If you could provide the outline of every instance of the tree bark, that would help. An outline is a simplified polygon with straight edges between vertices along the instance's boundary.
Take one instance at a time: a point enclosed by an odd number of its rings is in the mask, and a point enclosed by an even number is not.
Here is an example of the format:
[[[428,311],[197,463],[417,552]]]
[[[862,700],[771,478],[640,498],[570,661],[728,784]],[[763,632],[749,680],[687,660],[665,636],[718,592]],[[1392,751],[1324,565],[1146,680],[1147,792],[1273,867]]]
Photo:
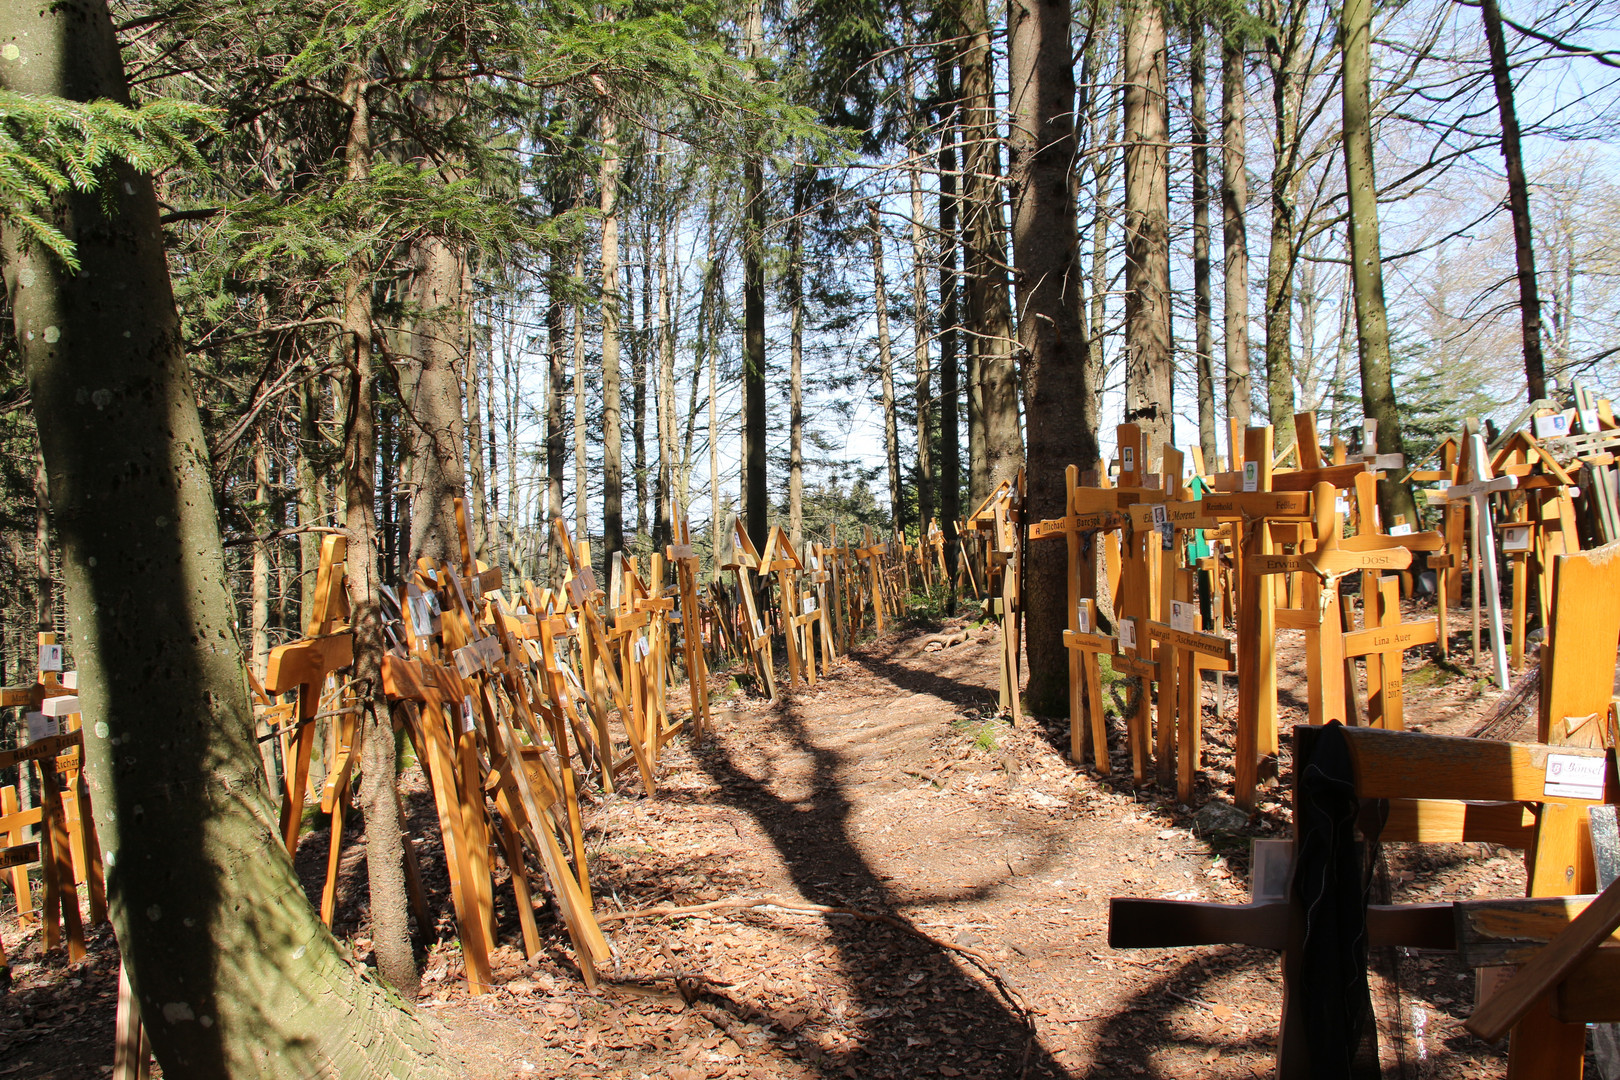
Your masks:
[[[1222,179],[1225,400],[1227,417],[1241,428],[1249,426],[1251,409],[1250,364],[1249,358],[1248,263],[1246,220],[1248,193],[1246,165],[1246,76],[1244,47],[1236,29],[1229,23],[1224,29],[1222,47]]]
[[[877,323],[879,371],[891,518],[896,528],[903,529],[905,522],[899,454],[898,435],[885,278],[882,223],[878,205],[875,201],[869,204],[869,214],[872,237],[871,245],[873,264],[874,300]]]
[[[1166,85],[1166,40],[1163,16],[1156,0],[1132,0],[1127,6],[1123,36],[1125,216],[1126,248],[1126,420],[1143,426],[1149,460],[1157,460],[1165,444],[1173,441],[1173,362],[1169,269],[1168,164],[1168,127]]]
[[[1501,16],[1497,0],[1479,0],[1488,46],[1502,132],[1501,146],[1508,180],[1509,206],[1512,219],[1520,301],[1522,346],[1529,401],[1533,402],[1546,396],[1540,303],[1536,273],[1532,221],[1527,184],[1521,153],[1521,137]]]
[[[622,451],[620,330],[621,297],[619,239],[620,168],[617,117],[604,114],[599,182],[601,224],[601,346],[603,419],[603,565],[609,565],[613,554],[623,549],[623,474]]]
[[[768,411],[765,336],[765,225],[766,215],[763,154],[758,147],[749,146],[744,163],[745,220],[744,237],[744,387],[746,488],[743,499],[747,533],[756,548],[763,550],[767,539],[769,520],[767,470]],[[747,10],[745,29],[745,61],[751,74],[763,55],[764,38],[763,15],[759,0],[753,0]]]
[[[1213,359],[1208,166],[1208,141],[1206,67],[1207,42],[1205,25],[1201,14],[1194,12],[1190,18],[1189,36],[1190,60],[1189,69],[1192,149],[1193,261],[1195,304],[1195,340],[1200,448],[1208,468],[1213,470],[1218,451],[1215,379]]]
[[[1066,467],[1094,468],[1098,457],[1096,433],[1085,421],[1085,403],[1092,393],[1073,187],[1070,182],[1076,151],[1073,116],[1075,94],[1068,0],[1012,0],[1008,9],[1008,68],[1011,82],[1009,146],[1013,204],[1013,250],[1026,399],[1029,413],[1026,521],[1063,517],[1067,509]],[[1069,712],[1068,654],[1061,637],[1067,625],[1067,549],[1060,544],[1029,544],[1022,594],[1025,613],[1029,709],[1038,715],[1059,716]]]
[[[430,1035],[380,984],[346,961],[307,901],[274,829],[276,815],[261,774],[210,480],[210,463],[165,262],[157,202],[150,178],[121,164],[109,164],[100,191],[65,193],[49,211],[75,245],[83,270],[73,274],[38,244],[24,245],[14,227],[4,230],[5,276],[49,475],[52,516],[62,545],[67,602],[84,706],[86,767],[106,869],[111,918],[156,1056],[169,1076],[449,1076]],[[0,8],[0,38],[21,45],[23,61],[0,66],[5,90],[82,100],[129,101],[111,18],[101,0],[39,0]]]
[[[548,553],[547,581],[554,587],[560,585],[565,565],[561,548],[550,539],[550,520],[563,516],[566,443],[564,427],[564,398],[568,391],[567,325],[563,291],[566,278],[565,255],[559,252],[552,254],[546,317],[548,336],[548,363],[549,383],[546,414],[546,453],[548,482],[546,508],[541,525],[546,534],[545,543]]]
[[[911,223],[913,317],[914,337],[914,369],[917,452],[917,482],[919,542],[926,544],[928,525],[934,517],[934,479],[932,457],[932,404],[929,344],[930,330],[928,317],[929,293],[927,282],[928,254],[923,225],[924,205],[919,170],[913,166],[909,171]],[[914,156],[920,158],[923,153],[920,142],[912,147]]]
[[[1378,453],[1404,453],[1400,413],[1395,396],[1381,261],[1379,219],[1370,104],[1372,0],[1343,0],[1340,11],[1343,143],[1349,211],[1349,242],[1357,327],[1364,415],[1378,420],[1377,449]],[[1378,496],[1386,528],[1400,514],[1415,530],[1420,522],[1410,485],[1388,478],[1378,481]]]
[[[573,362],[572,373],[574,404],[573,430],[575,487],[574,492],[575,531],[574,538],[578,543],[588,540],[588,444],[586,399],[584,305],[576,300],[573,304]],[[585,262],[583,246],[576,252],[573,278],[577,287],[583,287],[585,278]]]
[[[642,239],[642,304],[640,328],[630,335],[631,397],[631,424],[633,455],[633,480],[636,502],[636,526],[634,542],[638,546],[649,534],[648,497],[649,472],[645,438],[646,420],[647,351],[649,344],[647,330],[651,315],[652,246],[650,242],[650,222],[644,231]],[[628,322],[635,328],[633,283],[625,290],[631,298]]]
[[[487,559],[486,545],[490,508],[488,480],[491,474],[487,472],[483,456],[486,437],[484,413],[487,401],[483,385],[488,362],[488,354],[465,336],[465,347],[457,360],[457,367],[462,374],[467,450],[470,519],[468,525],[471,541],[471,554],[474,559]],[[471,290],[463,289],[463,303],[471,303]],[[465,274],[466,265],[464,260],[462,266]]]
[[[793,192],[792,214],[788,227],[788,252],[786,288],[790,319],[790,364],[789,497],[788,501],[790,538],[796,549],[803,543],[803,421],[802,376],[804,305],[803,290],[803,224],[808,178],[796,174]]]
[[[955,589],[959,555],[957,544],[961,486],[960,465],[958,334],[958,294],[960,289],[957,256],[957,168],[955,106],[951,106],[951,114],[941,117],[941,139],[938,151],[940,259],[939,263],[940,355],[940,514],[944,543],[950,611],[954,615]],[[951,101],[955,92],[953,64],[947,59],[937,64],[940,98]],[[954,53],[955,43],[947,47]]]
[[[1008,297],[1007,238],[1001,180],[999,122],[994,93],[994,64],[987,0],[965,0],[963,4],[962,93],[964,142],[963,244],[968,303],[967,325],[973,341],[974,388],[978,395],[982,456],[974,455],[972,499],[976,507],[1001,481],[1014,479],[1025,458],[1020,428],[1018,370],[1012,352],[1014,342],[1013,319]]]
[[[666,212],[660,215],[657,263],[658,287],[657,345],[658,349],[657,406],[659,445],[653,549],[660,552],[673,540],[671,523],[676,461],[676,423],[674,389],[675,369],[675,329],[672,319],[672,277],[669,264],[670,215]]]
[[[1273,74],[1274,125],[1270,247],[1268,255],[1266,313],[1266,374],[1269,424],[1274,428],[1275,450],[1280,453],[1294,442],[1293,415],[1295,411],[1294,370],[1291,342],[1297,236],[1295,218],[1297,196],[1302,79],[1301,64],[1302,3],[1289,2],[1286,25],[1276,26],[1267,47]]]
[[[419,558],[459,560],[460,547],[453,503],[465,494],[465,427],[459,371],[462,360],[461,337],[458,331],[463,293],[463,255],[444,240],[428,236],[414,246],[410,296],[420,313],[408,340],[415,364],[414,390],[406,404],[411,418],[413,469],[417,485],[412,502],[411,565]]]

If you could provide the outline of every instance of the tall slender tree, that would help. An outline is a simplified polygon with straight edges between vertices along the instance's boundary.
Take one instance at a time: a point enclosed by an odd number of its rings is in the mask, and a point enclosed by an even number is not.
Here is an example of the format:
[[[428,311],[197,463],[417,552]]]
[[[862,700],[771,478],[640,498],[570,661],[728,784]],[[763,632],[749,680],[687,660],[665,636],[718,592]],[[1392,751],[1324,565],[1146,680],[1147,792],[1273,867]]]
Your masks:
[[[259,762],[214,499],[210,462],[165,259],[157,198],[150,177],[117,159],[104,165],[96,190],[68,189],[40,211],[74,247],[75,270],[7,217],[0,244],[19,353],[26,367],[47,472],[52,518],[62,546],[65,591],[86,716],[84,753],[106,870],[110,916],[155,1054],[167,1073],[178,1076],[449,1075],[425,1029],[397,998],[345,958],[307,901],[272,825],[276,817]],[[103,0],[39,0],[0,7],[0,36],[15,52],[0,68],[0,88],[36,101],[131,102],[112,22]],[[325,1005],[333,1000],[348,1004],[339,1017]]]
[[[1404,452],[1400,412],[1394,390],[1389,331],[1383,281],[1376,174],[1374,164],[1370,92],[1371,72],[1372,0],[1343,0],[1340,10],[1340,28],[1343,150],[1349,210],[1349,242],[1360,362],[1361,388],[1365,415],[1377,420],[1377,451],[1383,454]],[[1388,477],[1380,482],[1378,494],[1384,521],[1393,524],[1398,514],[1416,528],[1418,517],[1411,487]]]
[[[1246,49],[1237,17],[1229,12],[1222,25],[1221,197],[1223,232],[1223,272],[1225,403],[1227,417],[1241,428],[1248,427],[1251,409],[1247,227],[1246,222],[1248,195],[1246,154],[1247,140]]]
[[[1127,417],[1144,428],[1150,458],[1156,458],[1174,437],[1172,313],[1170,292],[1168,175],[1169,145],[1166,87],[1166,37],[1164,19],[1158,0],[1129,0],[1126,7],[1123,39],[1126,284]]]
[[[1092,396],[1072,177],[1076,151],[1073,115],[1075,94],[1068,0],[1011,0],[1008,9],[1008,68],[1011,81],[1009,141],[1013,187],[1013,244],[1026,398],[1029,412],[1026,520],[1062,517],[1066,512],[1066,466],[1094,467],[1098,457],[1096,433],[1086,422],[1086,401]],[[1061,715],[1068,710],[1068,656],[1061,637],[1067,625],[1067,550],[1058,545],[1044,544],[1029,549],[1027,577],[1022,593],[1026,612],[1030,710],[1043,715]]]
[[[1193,227],[1193,259],[1198,418],[1200,447],[1208,468],[1213,468],[1218,449],[1215,380],[1212,333],[1212,295],[1210,253],[1210,212],[1209,208],[1207,91],[1206,80],[1207,41],[1204,17],[1200,10],[1189,14],[1189,70]]]

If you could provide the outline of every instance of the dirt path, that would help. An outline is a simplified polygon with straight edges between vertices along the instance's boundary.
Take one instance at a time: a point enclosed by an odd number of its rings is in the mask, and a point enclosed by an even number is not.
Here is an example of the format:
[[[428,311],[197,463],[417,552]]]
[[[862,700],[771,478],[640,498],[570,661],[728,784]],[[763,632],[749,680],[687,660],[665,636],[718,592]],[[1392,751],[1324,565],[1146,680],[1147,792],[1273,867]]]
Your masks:
[[[1012,729],[994,717],[995,642],[988,637],[943,652],[919,653],[920,639],[885,641],[857,652],[817,689],[788,697],[776,707],[740,701],[721,707],[713,739],[669,756],[658,799],[608,799],[593,817],[593,876],[601,908],[621,910],[755,896],[890,915],[938,940],[979,952],[1016,993],[1011,1001],[962,954],[880,923],[840,916],[754,910],[622,923],[612,930],[618,962],[610,978],[646,989],[634,996],[611,986],[599,997],[583,994],[549,964],[484,1005],[451,990],[438,1012],[482,1075],[738,1077],[1244,1077],[1269,1075],[1280,999],[1276,954],[1235,947],[1115,953],[1106,944],[1108,898],[1119,894],[1244,902],[1249,835],[1279,836],[1284,812],[1274,801],[1243,836],[1197,837],[1187,810],[1130,787],[1121,767],[1110,783],[1066,760],[1067,727]],[[1390,1006],[1396,983],[1383,979],[1381,1009],[1407,1026],[1385,1030],[1389,1062],[1404,1054],[1410,1077],[1499,1075],[1500,1056],[1460,1029],[1472,999],[1472,977],[1450,962],[1400,960],[1401,1009]],[[1509,895],[1523,886],[1518,861],[1473,845],[1391,860],[1398,896]],[[1212,778],[1229,775],[1230,729],[1211,714]],[[1434,709],[1447,716],[1455,705],[1441,694]]]

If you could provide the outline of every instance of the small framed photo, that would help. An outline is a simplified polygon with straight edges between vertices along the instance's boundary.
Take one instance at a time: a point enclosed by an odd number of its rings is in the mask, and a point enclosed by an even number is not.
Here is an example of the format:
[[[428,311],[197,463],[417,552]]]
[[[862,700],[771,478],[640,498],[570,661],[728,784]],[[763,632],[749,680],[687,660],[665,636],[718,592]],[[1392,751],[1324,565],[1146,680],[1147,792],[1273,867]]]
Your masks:
[[[1528,553],[1532,547],[1532,526],[1528,524],[1503,525],[1501,536],[1501,548],[1506,553]]]
[[[1258,483],[1259,463],[1254,461],[1245,461],[1243,468],[1243,491],[1252,492],[1258,490]]]
[[[1534,418],[1533,427],[1536,438],[1541,439],[1568,436],[1570,427],[1569,418],[1561,413],[1556,415]]]
[[[63,670],[63,647],[59,644],[41,644],[38,648],[38,670],[42,672],[59,672]]]
[[[1137,644],[1135,618],[1125,618],[1120,621],[1120,628],[1119,639],[1122,648],[1135,649]]]
[[[1080,632],[1085,633],[1091,633],[1093,625],[1093,611],[1094,601],[1089,599],[1081,599],[1077,607],[1077,625]]]
[[[1171,601],[1171,617],[1170,621],[1172,629],[1179,631],[1195,633],[1198,631],[1198,618],[1196,606],[1192,602],[1176,601]]]
[[[1135,447],[1126,446],[1121,449],[1121,473],[1134,473],[1136,470],[1135,455]]]

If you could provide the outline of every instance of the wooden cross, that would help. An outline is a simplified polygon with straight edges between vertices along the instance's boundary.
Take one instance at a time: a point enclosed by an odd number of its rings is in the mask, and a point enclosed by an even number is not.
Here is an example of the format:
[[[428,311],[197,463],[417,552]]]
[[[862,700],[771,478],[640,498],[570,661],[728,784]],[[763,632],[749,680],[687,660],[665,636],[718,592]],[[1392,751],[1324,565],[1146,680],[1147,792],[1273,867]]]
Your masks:
[[[1233,563],[1238,575],[1238,636],[1236,654],[1239,694],[1239,712],[1236,732],[1235,797],[1240,808],[1253,808],[1262,757],[1277,753],[1276,604],[1271,577],[1249,572],[1250,556],[1269,556],[1273,550],[1269,527],[1271,522],[1308,520],[1310,497],[1303,492],[1272,492],[1273,431],[1269,426],[1245,430],[1237,491],[1218,490],[1200,500],[1200,511],[1210,519],[1233,522]],[[1225,478],[1217,476],[1217,488],[1225,486]]]
[[[813,651],[804,649],[801,639],[802,622],[797,607],[796,578],[804,566],[783,527],[775,526],[769,531],[759,571],[762,575],[776,574],[778,600],[788,659],[790,685],[802,682],[814,686],[815,679]]]
[[[80,914],[68,821],[56,780],[60,756],[82,750],[82,731],[50,734],[14,750],[0,752],[0,770],[36,763],[40,804],[34,812],[8,814],[0,826],[12,839],[0,861],[9,867],[22,869],[22,886],[17,892],[20,917],[24,898],[28,894],[26,864],[38,860],[42,870],[42,914],[45,948],[50,951],[63,945],[64,930],[69,961],[76,963],[86,956],[84,925]],[[39,825],[38,843],[25,843],[22,838],[29,824]],[[59,695],[44,702],[70,700]]]
[[[753,544],[741,522],[734,515],[727,534],[731,542],[723,557],[721,568],[733,572],[737,585],[744,622],[742,634],[762,686],[773,703],[777,700],[771,640],[769,630],[761,618],[757,607],[753,574],[762,573],[760,554]],[[874,565],[874,585],[877,571]],[[880,605],[881,599],[873,602]]]
[[[1511,475],[1493,478],[1483,436],[1476,433],[1470,439],[1471,460],[1475,479],[1450,486],[1445,493],[1448,502],[1467,501],[1470,515],[1471,561],[1473,565],[1473,612],[1477,661],[1481,590],[1480,576],[1483,572],[1484,598],[1488,614],[1495,677],[1499,687],[1505,691],[1509,683],[1497,570],[1495,535],[1489,504],[1490,494],[1516,489],[1519,479]]]
[[[864,530],[863,546],[855,550],[854,555],[858,560],[866,563],[870,577],[871,599],[874,617],[875,632],[880,636],[884,633],[884,610],[885,604],[881,565],[881,559],[889,550],[889,545],[874,543],[871,529],[868,525]]]
[[[691,542],[689,526],[684,509],[677,503],[674,516],[674,541],[667,549],[668,560],[675,566],[682,631],[682,648],[686,666],[692,713],[692,738],[699,738],[711,723],[709,707],[708,672],[704,653],[697,585],[700,562]]]
[[[1387,800],[1379,839],[1385,842],[1486,842],[1530,849],[1530,894],[1549,897],[1589,886],[1593,874],[1589,855],[1582,856],[1577,831],[1594,799],[1546,792],[1552,747],[1339,727],[1349,747],[1358,798],[1366,801]],[[1282,952],[1283,1001],[1278,1044],[1278,1077],[1289,1080],[1317,1075],[1305,1026],[1302,995],[1332,993],[1331,988],[1305,986],[1301,961],[1308,922],[1291,884],[1295,839],[1256,845],[1253,902],[1243,905],[1115,898],[1110,907],[1110,946],[1117,948],[1153,948],[1238,943]],[[1501,904],[1491,901],[1467,912],[1451,904],[1370,905],[1365,912],[1369,945],[1448,950],[1458,947],[1458,927]],[[1585,1031],[1560,1024],[1546,1010],[1529,1016],[1514,1031],[1511,1076],[1577,1078]],[[1296,727],[1296,762],[1309,762],[1324,727]],[[1582,751],[1597,767],[1602,775],[1601,751]],[[1296,788],[1295,819],[1301,820],[1301,795]],[[1534,816],[1525,812],[1524,802],[1540,807]]]

